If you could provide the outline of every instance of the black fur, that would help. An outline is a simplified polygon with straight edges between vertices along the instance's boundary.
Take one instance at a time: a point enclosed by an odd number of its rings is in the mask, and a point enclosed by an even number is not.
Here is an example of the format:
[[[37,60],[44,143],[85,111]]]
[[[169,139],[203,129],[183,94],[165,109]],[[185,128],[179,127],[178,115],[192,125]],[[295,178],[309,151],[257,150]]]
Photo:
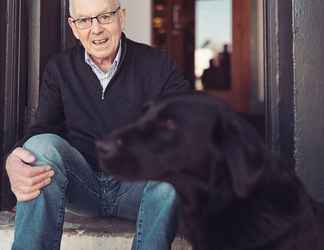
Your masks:
[[[316,205],[307,194],[303,186],[296,176],[293,169],[281,161],[267,150],[255,130],[224,104],[215,98],[202,94],[186,94],[161,99],[149,105],[143,115],[135,123],[114,132],[97,143],[98,157],[103,170],[122,179],[133,180],[149,179],[163,181],[173,184],[182,199],[186,232],[188,239],[193,243],[194,249],[207,250],[323,250],[323,215],[321,205]]]

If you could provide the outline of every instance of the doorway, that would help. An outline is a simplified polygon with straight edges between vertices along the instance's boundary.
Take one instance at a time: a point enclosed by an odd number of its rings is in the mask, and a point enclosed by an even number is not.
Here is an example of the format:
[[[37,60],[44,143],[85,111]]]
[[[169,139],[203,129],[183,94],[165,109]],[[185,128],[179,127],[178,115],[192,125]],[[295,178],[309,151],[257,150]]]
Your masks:
[[[185,76],[192,84],[193,88],[224,99],[235,111],[239,113],[256,127],[261,136],[265,137],[264,59],[264,10],[263,1],[253,0],[162,0],[152,0],[152,45],[168,51],[183,71]]]
[[[279,36],[283,40],[282,44],[290,44],[289,41],[285,43],[288,32],[276,33],[274,16],[277,12],[278,0],[271,1],[263,7],[263,1],[255,0],[232,0],[233,33],[238,35],[232,37],[233,41],[232,50],[235,57],[235,44],[242,46],[242,55],[238,54],[238,61],[246,52],[249,56],[238,65],[244,65],[245,67],[238,68],[238,75],[234,77],[232,72],[231,79],[249,79],[250,89],[240,84],[240,91],[249,92],[242,95],[238,95],[232,99],[234,108],[246,116],[259,114],[261,127],[264,131],[264,102],[270,103],[270,97],[275,104],[278,91],[265,92],[262,88],[266,78],[268,79],[268,85],[275,90],[280,87],[276,80],[278,70],[288,71],[276,68],[277,57],[290,50],[276,49],[276,42]],[[26,17],[20,16],[16,13],[26,13],[26,11],[16,12],[22,7],[26,10],[26,4],[30,1],[16,0],[6,0],[0,2],[0,11],[3,18],[10,16],[9,21],[10,26],[1,26],[1,34],[7,34],[0,39],[0,55],[6,55],[7,44],[12,45],[13,55],[19,54],[23,57],[13,56],[7,56],[17,61],[16,68],[8,68],[4,56],[0,58],[0,66],[3,73],[1,77],[7,86],[0,86],[0,109],[2,137],[0,139],[1,147],[1,174],[4,174],[3,162],[7,146],[13,144],[20,137],[26,114],[29,121],[33,113],[33,106],[27,107],[28,92],[24,90],[26,83],[26,68],[18,67],[24,59],[28,62],[32,57],[22,54],[28,43],[27,35],[32,43],[35,38],[28,28],[15,29],[14,35],[19,38],[9,40],[13,33],[8,31],[6,27],[13,27],[12,24],[19,24],[26,25],[27,21]],[[185,73],[186,77],[194,84],[196,80],[194,65],[196,14],[196,2],[217,2],[226,0],[152,0],[152,44],[169,50]],[[69,32],[63,21],[67,15],[67,9],[66,0],[56,0],[52,2],[36,1],[41,3],[39,20],[40,28],[40,46],[39,51],[41,60],[37,63],[41,69],[49,55],[65,47],[70,43]],[[267,124],[271,124],[271,129],[267,128],[267,132],[272,144],[279,144],[279,139],[277,121],[278,109],[268,105],[267,116]],[[9,206],[10,194],[9,186],[7,181],[2,181],[0,188],[2,208]],[[283,133],[288,139],[284,138],[282,145],[288,145],[286,151],[293,152],[290,142],[293,138],[290,126],[283,126],[290,123],[286,122],[279,128],[290,133]],[[281,15],[283,19],[291,14],[291,8],[282,8]],[[5,81],[6,77],[21,75],[20,81],[13,77],[11,81]],[[270,55],[266,57],[268,62],[264,63],[263,50]],[[264,39],[268,42],[268,47],[263,48]],[[268,72],[265,77],[263,73],[264,65]],[[246,100],[245,105],[240,104],[241,99]],[[262,96],[268,97],[268,101],[263,101]],[[263,17],[267,19],[267,27],[264,23]],[[36,75],[34,84],[38,84],[38,79]],[[244,99],[245,96],[260,97],[260,99],[251,97]],[[232,57],[233,67],[237,62]],[[289,4],[281,1],[280,6]],[[283,55],[282,62],[288,62]],[[264,33],[270,33],[269,37],[265,37]],[[235,27],[240,28],[238,32],[234,31]],[[50,33],[53,37],[49,35],[48,30],[55,31]],[[19,46],[10,41],[19,42]],[[29,83],[28,90],[33,87]],[[10,90],[10,96],[5,90]],[[243,25],[244,19],[248,24]],[[34,96],[39,94],[33,91]],[[267,31],[263,32],[263,26]],[[249,76],[246,72],[252,72]],[[260,88],[254,88],[255,84]],[[286,107],[280,107],[283,111]],[[11,118],[5,120],[5,116]],[[156,17],[161,17],[159,21]],[[32,71],[28,70],[28,75]],[[251,105],[254,101],[256,105]],[[287,112],[283,115],[287,117]],[[244,43],[249,44],[245,47]]]

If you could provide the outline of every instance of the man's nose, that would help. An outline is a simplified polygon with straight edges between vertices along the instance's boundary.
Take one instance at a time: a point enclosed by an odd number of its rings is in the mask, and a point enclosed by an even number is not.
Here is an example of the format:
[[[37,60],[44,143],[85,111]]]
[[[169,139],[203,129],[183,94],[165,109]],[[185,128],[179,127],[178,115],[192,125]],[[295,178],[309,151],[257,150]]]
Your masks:
[[[92,32],[96,34],[101,33],[104,29],[102,25],[100,24],[96,18],[95,17],[92,21]]]

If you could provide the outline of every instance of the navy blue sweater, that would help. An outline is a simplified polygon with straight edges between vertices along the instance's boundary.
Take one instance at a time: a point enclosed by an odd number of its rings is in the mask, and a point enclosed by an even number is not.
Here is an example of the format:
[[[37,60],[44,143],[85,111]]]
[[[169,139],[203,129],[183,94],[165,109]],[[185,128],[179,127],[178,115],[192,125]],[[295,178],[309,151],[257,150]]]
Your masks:
[[[78,45],[52,58],[45,68],[41,85],[39,104],[36,117],[36,122],[30,126],[26,135],[17,145],[20,145],[34,134],[53,133],[61,135],[73,146],[79,150],[95,170],[96,168],[96,161],[94,144],[95,140],[117,128],[135,120],[141,112],[143,104],[157,97],[171,93],[183,92],[190,90],[190,85],[177,70],[175,65],[164,52],[130,40],[122,35],[122,53],[120,62],[116,73],[107,87],[102,100],[102,88],[98,79],[84,59],[84,47]]]

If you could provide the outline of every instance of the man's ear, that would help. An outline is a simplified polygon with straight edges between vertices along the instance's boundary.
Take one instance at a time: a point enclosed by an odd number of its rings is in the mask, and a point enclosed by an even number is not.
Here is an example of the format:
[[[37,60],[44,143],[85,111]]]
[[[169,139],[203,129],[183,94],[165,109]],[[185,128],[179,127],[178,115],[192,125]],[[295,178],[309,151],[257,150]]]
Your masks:
[[[79,40],[79,34],[77,29],[74,23],[73,24],[73,20],[70,16],[68,19],[68,21],[69,25],[75,38]]]
[[[120,21],[121,29],[124,31],[126,24],[126,9],[121,9],[120,12],[119,17]]]
[[[241,199],[248,197],[251,192],[255,189],[263,173],[264,167],[264,146],[256,131],[244,121],[242,120],[234,114],[228,114],[231,116],[219,122],[214,128],[213,134],[214,142],[221,151],[222,151],[225,158],[225,164],[228,170],[229,175],[231,179],[232,186],[235,196]]]

